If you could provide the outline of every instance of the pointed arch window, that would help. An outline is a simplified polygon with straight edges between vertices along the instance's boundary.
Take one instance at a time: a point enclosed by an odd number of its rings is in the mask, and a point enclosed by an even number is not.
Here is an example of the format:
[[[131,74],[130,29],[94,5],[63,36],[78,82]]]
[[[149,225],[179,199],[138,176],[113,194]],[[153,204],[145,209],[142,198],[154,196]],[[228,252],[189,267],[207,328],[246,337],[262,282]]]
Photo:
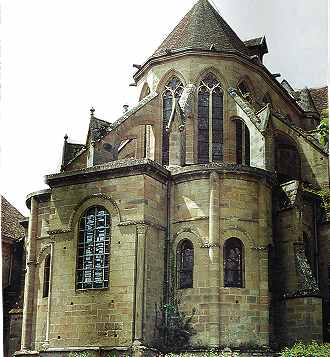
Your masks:
[[[76,285],[77,289],[91,289],[104,288],[108,287],[109,281],[109,258],[110,236],[111,223],[108,211],[103,206],[93,206],[85,211],[80,220],[79,225],[78,250],[77,263],[77,270]]]
[[[50,258],[50,254],[48,254],[45,259],[44,265],[44,269],[43,288],[43,297],[48,297],[49,295],[50,274],[50,263],[51,259]]]
[[[245,123],[242,121],[238,119],[235,120],[236,132],[236,160],[237,164],[241,164],[249,166],[250,164],[250,135],[249,130]]]
[[[216,161],[223,161],[223,91],[220,83],[214,74],[208,73],[202,80],[198,89],[198,163],[204,163]]]
[[[177,252],[177,276],[178,288],[180,289],[193,288],[193,278],[194,256],[194,252],[193,245],[190,240],[184,240],[178,245]]]
[[[170,119],[175,103],[175,101],[179,100],[182,94],[183,90],[183,85],[181,81],[175,76],[173,76],[166,85],[163,94],[163,133],[162,140],[163,138],[162,151],[162,165],[169,165],[169,135],[166,129],[168,123]]]
[[[243,269],[244,265],[243,258],[243,245],[241,241],[237,238],[231,238],[226,241],[224,247],[224,287],[231,287],[242,288],[244,285]]]

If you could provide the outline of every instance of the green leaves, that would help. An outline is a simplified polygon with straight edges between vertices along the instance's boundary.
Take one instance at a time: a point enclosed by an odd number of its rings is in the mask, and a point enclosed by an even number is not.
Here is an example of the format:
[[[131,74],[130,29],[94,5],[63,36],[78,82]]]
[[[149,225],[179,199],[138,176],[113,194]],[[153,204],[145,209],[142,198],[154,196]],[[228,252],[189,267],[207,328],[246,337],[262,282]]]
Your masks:
[[[329,142],[329,114],[328,109],[324,109],[321,114],[321,120],[319,125],[317,128],[319,134],[320,140],[320,142],[323,146],[327,146]]]
[[[281,352],[280,357],[329,357],[330,355],[330,344],[328,343],[321,343],[316,341],[312,341],[312,343],[306,346],[303,342],[299,341],[300,342],[296,342],[293,346],[289,348],[287,347]]]

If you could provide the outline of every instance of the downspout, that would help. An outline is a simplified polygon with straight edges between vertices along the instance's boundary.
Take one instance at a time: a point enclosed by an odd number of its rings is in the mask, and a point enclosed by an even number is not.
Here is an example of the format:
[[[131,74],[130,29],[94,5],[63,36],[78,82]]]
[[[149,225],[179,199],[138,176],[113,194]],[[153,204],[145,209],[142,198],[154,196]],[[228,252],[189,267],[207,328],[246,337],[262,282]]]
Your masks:
[[[49,279],[48,298],[47,311],[46,330],[46,336],[45,341],[48,345],[49,341],[49,337],[50,321],[50,311],[51,307],[52,289],[52,281],[53,259],[54,243],[51,243],[50,260],[50,266]]]
[[[316,259],[315,266],[315,271],[316,281],[318,285],[319,283],[319,238],[317,224],[317,203],[315,199],[314,201],[314,232],[315,250],[315,261]]]

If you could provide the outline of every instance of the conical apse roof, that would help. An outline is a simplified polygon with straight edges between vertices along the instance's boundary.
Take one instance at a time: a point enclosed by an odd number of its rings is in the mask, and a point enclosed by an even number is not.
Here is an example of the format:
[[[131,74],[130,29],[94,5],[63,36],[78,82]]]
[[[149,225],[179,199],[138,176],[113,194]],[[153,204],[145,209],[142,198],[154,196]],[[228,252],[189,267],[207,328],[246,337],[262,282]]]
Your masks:
[[[193,7],[184,17],[153,54],[153,56],[161,55],[165,53],[169,50],[192,49],[208,50],[212,48],[217,51],[234,52],[238,52],[242,54],[249,55],[248,50],[245,45],[226,22],[207,0],[199,0]]]

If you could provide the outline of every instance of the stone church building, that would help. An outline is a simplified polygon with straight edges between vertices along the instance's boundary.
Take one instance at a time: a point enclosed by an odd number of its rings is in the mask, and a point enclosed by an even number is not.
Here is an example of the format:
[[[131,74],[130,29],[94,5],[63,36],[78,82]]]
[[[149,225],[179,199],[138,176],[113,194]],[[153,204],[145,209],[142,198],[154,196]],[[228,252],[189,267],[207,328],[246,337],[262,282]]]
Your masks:
[[[329,171],[327,150],[318,142],[317,131],[321,109],[327,107],[327,88],[309,89],[293,89],[287,80],[280,81],[263,65],[263,56],[268,53],[266,37],[250,39],[243,42],[207,0],[199,0],[149,58],[141,65],[135,65],[134,83],[139,94],[139,102],[113,123],[97,118],[93,108],[85,144],[72,144],[65,135],[61,171],[45,177],[49,189],[29,194],[27,199],[30,215],[26,245],[26,266],[21,348],[16,354],[23,356],[64,356],[85,350],[98,356],[107,356],[114,350],[121,354],[153,352],[159,316],[159,305],[170,305],[179,296],[180,310],[192,315],[191,326],[194,331],[186,348],[273,348],[300,340],[329,340],[330,217],[319,192],[329,191]]]

